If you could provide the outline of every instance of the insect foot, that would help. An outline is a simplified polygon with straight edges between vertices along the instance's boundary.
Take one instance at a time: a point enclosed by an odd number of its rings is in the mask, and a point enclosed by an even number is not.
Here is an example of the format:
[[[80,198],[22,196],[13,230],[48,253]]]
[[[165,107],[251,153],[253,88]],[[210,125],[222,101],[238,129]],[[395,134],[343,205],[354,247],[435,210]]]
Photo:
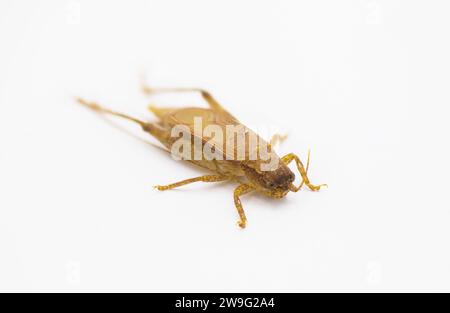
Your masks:
[[[323,187],[327,187],[328,189],[328,185],[326,184],[322,184],[317,186],[315,185],[308,184],[307,186],[309,187],[311,191],[315,192],[320,190]]]

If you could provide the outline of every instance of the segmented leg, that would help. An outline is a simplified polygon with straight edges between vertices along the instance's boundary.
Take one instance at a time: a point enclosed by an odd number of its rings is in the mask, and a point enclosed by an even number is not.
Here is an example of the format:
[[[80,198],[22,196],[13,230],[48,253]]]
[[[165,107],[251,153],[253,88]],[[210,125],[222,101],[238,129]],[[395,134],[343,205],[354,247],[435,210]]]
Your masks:
[[[242,228],[246,227],[247,218],[246,218],[244,210],[239,197],[243,195],[252,191],[253,189],[252,187],[246,184],[243,184],[239,186],[234,190],[234,202],[240,218],[240,221],[238,221],[238,225]]]
[[[94,102],[90,102],[78,97],[75,99],[81,104],[99,113],[103,113],[112,115],[126,119],[130,121],[132,121],[139,124],[140,125],[144,128],[149,124],[139,119],[138,119],[122,113],[118,112],[105,108]]]
[[[161,191],[169,190],[178,187],[192,183],[197,182],[217,182],[224,181],[229,179],[229,177],[221,175],[206,175],[198,177],[189,179],[188,179],[174,183],[168,185],[156,186],[153,187]]]
[[[96,103],[87,101],[81,98],[75,98],[79,103],[99,113],[107,114],[123,118],[130,121],[137,123],[141,126],[144,131],[148,132],[164,144],[168,140],[168,136],[170,136],[170,132],[169,132],[164,129],[159,125],[155,123],[148,123],[146,122],[125,114],[111,110],[107,108],[103,107]]]
[[[199,88],[152,88],[148,86],[144,85],[143,84],[142,90],[147,94],[152,95],[150,94],[165,93],[170,93],[191,92],[199,92],[203,98],[209,105],[212,109],[223,110],[224,110],[220,104],[214,98],[209,92],[203,89]]]
[[[308,154],[308,160],[306,169],[301,161],[298,156],[292,153],[289,154],[283,157],[282,156],[282,160],[287,166],[291,161],[296,160],[296,164],[301,176],[302,176],[303,182],[297,187],[294,186],[294,190],[292,191],[297,192],[303,185],[303,184],[307,185],[312,191],[316,191],[320,190],[322,186],[327,186],[326,184],[316,185],[311,184],[309,180],[307,175],[307,171],[309,167],[309,151]]]

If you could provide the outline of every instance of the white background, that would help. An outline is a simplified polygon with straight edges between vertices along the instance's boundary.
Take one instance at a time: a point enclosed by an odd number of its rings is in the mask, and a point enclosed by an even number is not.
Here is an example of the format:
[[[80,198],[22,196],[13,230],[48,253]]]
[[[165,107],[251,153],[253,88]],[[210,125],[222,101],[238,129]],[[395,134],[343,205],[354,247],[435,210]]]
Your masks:
[[[169,291],[450,290],[450,206],[448,184],[450,151],[448,142],[450,65],[448,1],[210,1],[0,1],[0,290],[122,290]],[[197,95],[148,99],[138,90],[141,76],[154,86],[198,86],[210,90],[230,111],[247,124],[286,129],[290,137],[279,149],[280,154],[296,151],[304,160],[309,147],[312,151],[310,177],[314,183],[328,183],[330,187],[316,194],[305,190],[277,201],[250,194],[242,199],[250,223],[245,231],[236,227],[237,216],[232,199],[233,184],[195,184],[162,194],[151,187],[205,174],[204,170],[175,161],[154,146],[158,143],[130,123],[102,119],[72,101],[76,95],[149,120],[155,119],[145,108],[151,101],[159,105],[205,105]]]

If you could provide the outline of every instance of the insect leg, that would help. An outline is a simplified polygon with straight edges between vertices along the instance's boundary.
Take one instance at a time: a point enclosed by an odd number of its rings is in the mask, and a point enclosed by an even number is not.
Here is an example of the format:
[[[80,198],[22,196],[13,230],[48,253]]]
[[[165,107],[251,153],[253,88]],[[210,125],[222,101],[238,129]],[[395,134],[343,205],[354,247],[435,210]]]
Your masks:
[[[157,139],[163,144],[169,140],[170,132],[162,128],[162,126],[156,123],[148,123],[122,113],[116,112],[103,107],[94,102],[89,102],[81,98],[75,99],[81,104],[99,113],[103,113],[108,114],[115,116],[121,117],[139,124],[143,130],[149,133]]]
[[[104,113],[120,117],[137,123],[143,127],[144,129],[148,124],[148,123],[122,113],[117,112],[103,107],[94,102],[90,102],[85,100],[81,98],[76,98],[77,101],[81,104],[95,111],[100,113]]]
[[[241,203],[240,196],[252,191],[253,189],[252,187],[246,184],[243,184],[239,186],[234,190],[234,202],[240,218],[240,221],[238,221],[238,224],[241,228],[245,228],[247,220],[243,207]]]
[[[199,88],[152,88],[148,86],[144,85],[142,89],[145,93],[149,95],[153,94],[162,93],[170,93],[191,92],[199,92],[203,98],[209,105],[212,109],[223,110],[222,106],[219,104],[209,92],[203,89]]]
[[[327,186],[326,184],[318,185],[317,186],[310,183],[309,179],[307,175],[307,172],[309,168],[309,151],[308,154],[308,158],[306,170],[298,156],[292,153],[289,154],[283,157],[282,156],[282,160],[286,165],[290,163],[291,161],[295,160],[296,164],[301,176],[302,176],[303,182],[298,186],[300,187],[296,187],[292,185],[292,191],[297,192],[303,185],[304,184],[308,186],[312,191],[316,191],[320,190],[322,186]]]
[[[192,183],[197,182],[217,182],[224,181],[229,179],[229,177],[222,175],[206,175],[198,177],[189,179],[188,179],[174,183],[168,185],[164,185],[160,186],[160,185],[153,187],[161,191],[169,190],[178,187]]]

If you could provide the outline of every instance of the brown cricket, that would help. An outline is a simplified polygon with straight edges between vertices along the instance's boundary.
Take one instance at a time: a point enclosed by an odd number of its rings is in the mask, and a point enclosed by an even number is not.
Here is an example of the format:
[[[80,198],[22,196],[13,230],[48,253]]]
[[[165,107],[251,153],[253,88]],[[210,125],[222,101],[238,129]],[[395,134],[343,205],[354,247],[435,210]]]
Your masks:
[[[180,108],[161,108],[150,106],[149,110],[159,119],[155,122],[146,122],[130,116],[104,108],[96,103],[77,98],[78,102],[99,113],[105,113],[124,118],[139,124],[145,132],[149,133],[153,136],[170,152],[174,144],[179,138],[173,136],[172,131],[175,127],[182,125],[190,131],[186,144],[193,146],[196,141],[201,143],[202,147],[209,149],[223,157],[212,159],[198,159],[192,158],[188,161],[213,172],[214,174],[201,176],[166,185],[154,186],[160,191],[168,190],[195,182],[210,182],[233,181],[239,183],[234,192],[234,203],[239,215],[238,225],[242,228],[246,227],[247,219],[240,198],[243,195],[253,191],[259,192],[272,198],[283,198],[289,191],[298,192],[304,184],[313,191],[317,191],[326,184],[313,185],[308,178],[309,158],[309,152],[306,168],[296,154],[290,153],[280,158],[274,151],[272,147],[276,141],[280,141],[283,137],[277,134],[273,136],[269,144],[253,131],[241,123],[215,100],[209,92],[198,88],[150,88],[145,86],[143,91],[148,94],[178,92],[198,92],[209,105],[209,108],[192,107]],[[210,125],[215,125],[221,128],[225,134],[229,135],[226,131],[227,125],[240,126],[244,131],[244,135],[247,140],[253,134],[258,140],[255,149],[259,151],[267,143],[267,149],[276,165],[270,170],[261,170],[262,165],[267,163],[267,159],[250,157],[252,150],[249,145],[249,140],[243,141],[247,148],[243,157],[236,158],[239,143],[234,145],[234,150],[223,149],[224,143],[231,141],[236,143],[235,138],[221,137],[198,136],[194,130],[194,119],[200,120],[204,128]],[[302,179],[299,186],[294,186],[295,175],[287,165],[294,160]]]

